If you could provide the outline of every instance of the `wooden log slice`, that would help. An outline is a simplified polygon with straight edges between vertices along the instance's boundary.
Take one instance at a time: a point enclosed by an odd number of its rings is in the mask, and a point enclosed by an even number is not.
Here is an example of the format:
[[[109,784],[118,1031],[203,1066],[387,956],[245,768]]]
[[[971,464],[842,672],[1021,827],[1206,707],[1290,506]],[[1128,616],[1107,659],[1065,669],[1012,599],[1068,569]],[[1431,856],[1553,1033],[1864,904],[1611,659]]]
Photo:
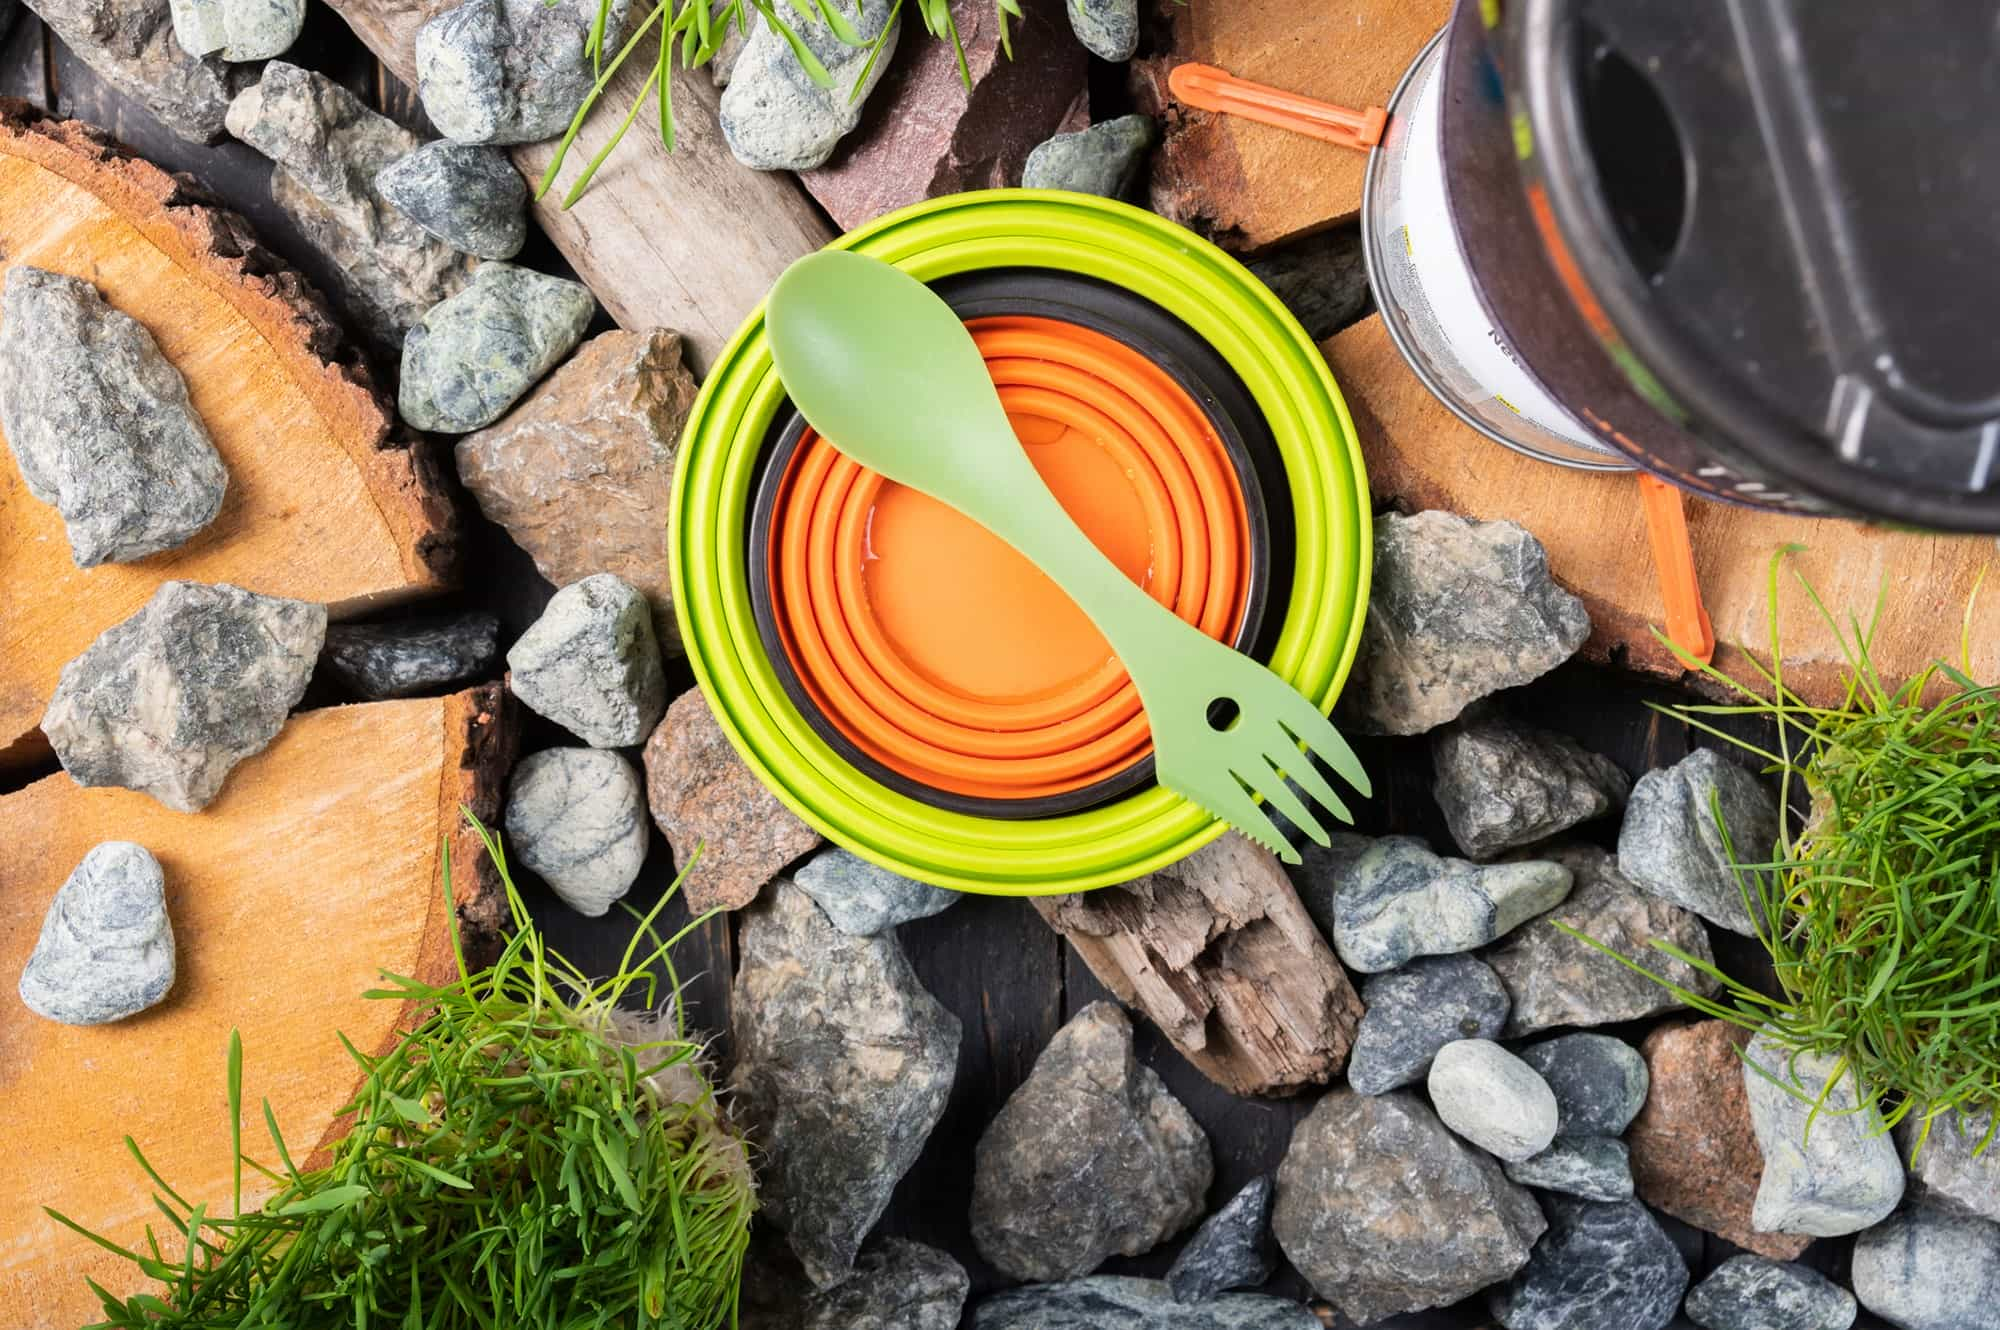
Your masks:
[[[313,289],[258,244],[247,225],[185,177],[170,176],[80,122],[52,120],[26,102],[0,98],[0,269],[23,263],[88,279],[117,308],[145,325],[182,376],[229,472],[229,491],[217,519],[184,546],[131,564],[76,568],[58,512],[30,496],[10,451],[0,449],[0,765],[47,751],[36,728],[60,669],[107,627],[129,616],[167,579],[233,583],[254,591],[325,603],[335,615],[443,588],[453,578],[456,538],[452,509],[431,454],[392,439],[391,416]]]
[[[440,983],[455,973],[439,846],[450,842],[453,889],[470,951],[485,955],[495,935],[504,894],[459,809],[496,820],[514,736],[503,686],[490,684],[454,696],[341,707],[296,715],[268,749],[238,766],[215,802],[198,814],[179,814],[131,790],[79,787],[59,773],[0,799],[0,1134],[11,1161],[0,1169],[0,1298],[9,1325],[67,1330],[98,1319],[85,1276],[123,1293],[147,1286],[132,1268],[53,1224],[41,1211],[48,1204],[112,1239],[141,1248],[147,1223],[160,1224],[148,1182],[121,1144],[128,1133],[181,1195],[227,1215],[231,1189],[225,1070],[230,1031],[242,1032],[245,1143],[252,1156],[275,1164],[259,1105],[268,1099],[294,1156],[302,1161],[327,1141],[358,1077],[335,1032],[367,1052],[384,1052],[412,1013],[399,1003],[361,998],[384,971]],[[90,847],[111,838],[146,845],[162,862],[179,963],[176,984],[163,1004],[122,1022],[80,1029],[33,1015],[13,992],[53,895]],[[245,1206],[260,1204],[271,1188],[247,1172]]]
[[[1517,522],[1545,544],[1554,576],[1583,600],[1593,620],[1586,656],[1672,677],[1682,673],[1678,660],[1653,634],[1664,618],[1638,488],[1631,475],[1590,473],[1539,462],[1495,444],[1461,422],[1429,393],[1397,352],[1378,316],[1372,316],[1322,345],[1357,425],[1376,501]],[[1942,655],[1956,665],[1968,603],[1974,607],[1968,640],[1972,676],[1984,682],[2000,679],[2000,595],[1990,583],[1975,603],[1972,592],[1996,554],[1991,537],[1933,535],[1753,510],[1689,497],[1688,518],[1697,568],[1718,643],[1716,667],[1749,684],[1759,680],[1745,652],[1769,662],[1767,611],[1770,557],[1788,543],[1804,546],[1792,561],[1844,626],[1850,611],[1867,622],[1886,586],[1889,601],[1870,652],[1882,680],[1895,688]],[[1786,573],[1778,583],[1788,686],[1814,704],[1837,705],[1844,699],[1842,646],[1795,579]]]

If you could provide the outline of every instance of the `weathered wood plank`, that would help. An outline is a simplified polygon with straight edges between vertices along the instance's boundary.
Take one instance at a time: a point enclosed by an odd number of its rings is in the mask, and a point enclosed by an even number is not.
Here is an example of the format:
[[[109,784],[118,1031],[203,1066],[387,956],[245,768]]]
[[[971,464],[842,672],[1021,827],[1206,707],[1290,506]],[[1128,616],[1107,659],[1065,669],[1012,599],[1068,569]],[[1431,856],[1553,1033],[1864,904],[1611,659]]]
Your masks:
[[[787,264],[832,239],[831,228],[791,176],[744,169],[731,155],[714,118],[719,95],[705,70],[677,73],[671,82],[679,145],[669,154],[648,127],[644,112],[578,204],[564,211],[558,190],[535,206],[536,219],[614,319],[625,328],[668,326],[687,337],[692,364],[701,372]],[[414,83],[413,38],[427,15],[447,6],[434,0],[330,0],[333,6],[398,79]],[[577,139],[567,171],[571,177],[608,141],[645,82],[640,59],[627,62]],[[533,185],[553,158],[554,143],[512,149],[514,161]]]

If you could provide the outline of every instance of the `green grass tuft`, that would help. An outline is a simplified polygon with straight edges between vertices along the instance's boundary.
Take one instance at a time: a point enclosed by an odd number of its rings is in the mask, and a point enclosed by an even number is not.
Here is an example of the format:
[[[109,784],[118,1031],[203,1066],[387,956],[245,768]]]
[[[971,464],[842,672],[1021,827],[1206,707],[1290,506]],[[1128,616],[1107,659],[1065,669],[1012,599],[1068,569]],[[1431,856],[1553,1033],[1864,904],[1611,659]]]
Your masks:
[[[1782,807],[1810,811],[1775,847],[1728,847],[1763,944],[1770,954],[1783,997],[1769,997],[1707,965],[1701,967],[1725,985],[1719,999],[1674,990],[1689,1007],[1770,1034],[1793,1049],[1834,1055],[1867,1088],[1887,1124],[1921,1115],[1918,1150],[1938,1115],[1957,1109],[1977,1113],[2000,1107],[2000,688],[1970,679],[1966,638],[1960,638],[1960,668],[1941,661],[1898,688],[1885,687],[1869,655],[1883,602],[1868,621],[1838,621],[1796,569],[1789,570],[1843,646],[1845,697],[1836,707],[1809,706],[1786,686],[1777,611],[1778,577],[1793,546],[1774,556],[1769,572],[1769,667],[1751,685],[1683,658],[1744,700],[1738,703],[1661,708],[1665,713],[1760,756],[1781,781]],[[1762,720],[1777,740],[1771,748],[1729,732],[1724,721]]]
[[[300,1170],[266,1102],[262,1112],[276,1159],[264,1164],[236,1149],[237,1209],[226,1219],[189,1204],[126,1142],[154,1185],[169,1236],[148,1232],[145,1252],[129,1251],[50,1210],[51,1218],[132,1261],[163,1288],[122,1298],[98,1289],[106,1327],[122,1330],[239,1330],[245,1328],[392,1330],[706,1330],[734,1323],[755,1192],[746,1148],[719,1110],[700,1052],[680,1023],[670,947],[652,931],[660,906],[643,918],[617,976],[594,983],[542,944],[510,879],[498,839],[474,822],[506,888],[516,932],[495,965],[473,973],[458,949],[459,977],[442,988],[395,976],[369,997],[417,1004],[420,1021],[381,1058],[347,1047],[362,1073],[350,1127],[323,1168]],[[275,1195],[253,1213],[241,1212],[241,1173],[247,1168],[275,1185]],[[228,1066],[229,1112],[240,1125],[242,1049],[232,1036]],[[671,991],[663,1007],[650,967],[662,962]],[[626,996],[642,997],[652,1016],[619,1010]],[[649,954],[636,956],[640,936],[653,943]]]

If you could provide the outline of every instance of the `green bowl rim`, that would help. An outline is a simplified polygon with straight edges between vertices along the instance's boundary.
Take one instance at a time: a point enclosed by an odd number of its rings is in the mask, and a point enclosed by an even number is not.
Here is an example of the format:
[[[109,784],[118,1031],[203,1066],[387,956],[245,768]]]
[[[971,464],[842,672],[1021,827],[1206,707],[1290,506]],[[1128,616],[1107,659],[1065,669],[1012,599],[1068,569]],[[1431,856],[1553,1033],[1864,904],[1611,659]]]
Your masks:
[[[1157,786],[1087,811],[1029,822],[982,818],[933,808],[867,779],[826,746],[786,698],[764,653],[750,610],[744,545],[756,456],[783,393],[765,345],[761,304],[719,354],[689,416],[671,497],[670,572],[689,662],[726,736],[754,773],[782,802],[831,840],[892,871],[953,889],[994,894],[1051,894],[1111,885],[1166,867],[1213,840],[1227,827],[1179,796]],[[1190,232],[1141,209],[1093,196],[1048,191],[1000,190],[936,198],[889,215],[833,243],[889,261],[924,280],[996,266],[1051,268],[1118,283],[1161,305],[1195,328],[1237,370],[1270,422],[1292,482],[1296,550],[1294,583],[1270,666],[1325,709],[1336,699],[1358,651],[1372,568],[1372,515],[1362,454],[1345,403],[1319,349],[1274,295],[1236,261]]]

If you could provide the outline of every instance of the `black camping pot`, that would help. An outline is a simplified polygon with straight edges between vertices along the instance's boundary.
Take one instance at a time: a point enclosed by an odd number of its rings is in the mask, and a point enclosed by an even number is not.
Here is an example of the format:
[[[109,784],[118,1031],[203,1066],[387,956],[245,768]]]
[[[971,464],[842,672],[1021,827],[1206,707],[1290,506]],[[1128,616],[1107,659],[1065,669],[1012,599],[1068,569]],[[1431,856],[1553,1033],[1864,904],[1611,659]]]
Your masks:
[[[1759,0],[1744,4],[1642,0],[1460,0],[1451,23],[1405,76],[1369,170],[1363,212],[1370,276],[1396,344],[1434,393],[1481,433],[1545,460],[1605,471],[1639,466],[1705,496],[1794,513],[1848,515],[1937,530],[2000,531],[2000,363],[1987,322],[2000,303],[2000,34],[1991,5],[1939,0],[1887,7],[1854,0]]]

